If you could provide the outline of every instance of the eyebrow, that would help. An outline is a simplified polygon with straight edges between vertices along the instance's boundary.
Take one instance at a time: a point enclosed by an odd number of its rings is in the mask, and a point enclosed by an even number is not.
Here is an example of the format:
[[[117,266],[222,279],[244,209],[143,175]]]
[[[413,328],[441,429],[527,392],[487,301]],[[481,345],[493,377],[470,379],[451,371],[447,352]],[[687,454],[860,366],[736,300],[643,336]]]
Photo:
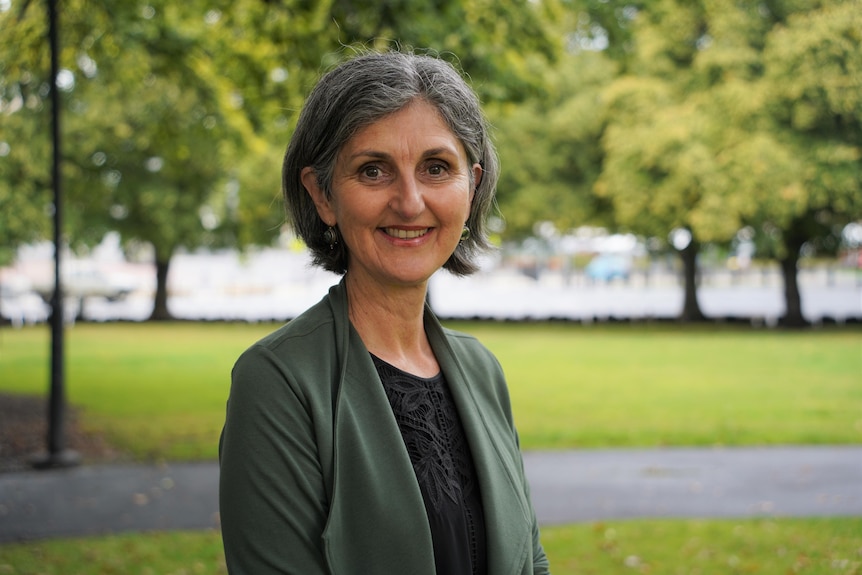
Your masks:
[[[350,161],[360,158],[370,158],[387,160],[391,158],[391,155],[387,153],[371,149],[365,149],[350,155],[347,159]],[[442,155],[454,155],[459,156],[458,151],[448,146],[443,146],[429,149],[422,153],[422,158],[425,159],[431,157]]]

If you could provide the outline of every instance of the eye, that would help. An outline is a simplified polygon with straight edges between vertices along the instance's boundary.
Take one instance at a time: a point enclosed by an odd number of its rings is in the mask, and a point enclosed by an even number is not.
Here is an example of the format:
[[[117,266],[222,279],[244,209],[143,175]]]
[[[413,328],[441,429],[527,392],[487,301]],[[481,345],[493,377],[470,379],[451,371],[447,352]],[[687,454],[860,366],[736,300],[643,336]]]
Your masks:
[[[440,176],[445,174],[448,168],[445,164],[437,162],[439,163],[431,163],[428,167],[428,174],[432,176]]]
[[[367,165],[362,167],[360,171],[362,176],[371,179],[376,179],[380,177],[381,173],[380,168],[376,165]]]

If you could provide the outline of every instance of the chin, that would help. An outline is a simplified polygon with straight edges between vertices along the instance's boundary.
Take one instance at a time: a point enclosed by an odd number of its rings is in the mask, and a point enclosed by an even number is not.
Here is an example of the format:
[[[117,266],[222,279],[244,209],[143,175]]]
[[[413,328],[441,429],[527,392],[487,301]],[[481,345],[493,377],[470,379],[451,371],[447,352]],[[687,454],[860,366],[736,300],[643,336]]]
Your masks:
[[[411,272],[403,269],[391,276],[394,282],[405,287],[417,287],[426,285],[433,273],[429,273],[426,271],[419,271]]]

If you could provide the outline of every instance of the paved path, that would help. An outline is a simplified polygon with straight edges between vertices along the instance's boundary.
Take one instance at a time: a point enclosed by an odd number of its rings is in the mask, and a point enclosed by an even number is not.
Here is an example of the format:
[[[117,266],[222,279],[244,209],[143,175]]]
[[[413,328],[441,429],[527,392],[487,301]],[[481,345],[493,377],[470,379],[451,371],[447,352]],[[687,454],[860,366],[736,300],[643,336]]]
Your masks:
[[[862,516],[862,446],[841,447],[712,449],[606,450],[568,452],[530,452],[524,456],[538,518],[543,525],[612,519],[660,517],[832,516],[839,515]],[[84,466],[71,469],[0,474],[0,543],[67,536],[170,529],[205,529],[218,527],[218,474],[215,462],[161,466],[126,465],[106,466]]]
[[[771,448],[623,450],[525,454],[525,463],[533,494],[533,503],[541,524],[647,517],[668,517],[683,518],[771,516],[862,516],[862,446],[841,447],[783,447]]]

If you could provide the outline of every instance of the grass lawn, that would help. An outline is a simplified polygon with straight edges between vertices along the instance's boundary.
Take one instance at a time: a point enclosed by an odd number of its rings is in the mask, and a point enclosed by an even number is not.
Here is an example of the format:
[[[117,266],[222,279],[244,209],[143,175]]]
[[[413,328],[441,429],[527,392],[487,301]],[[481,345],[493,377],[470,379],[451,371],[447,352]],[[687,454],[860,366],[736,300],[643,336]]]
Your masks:
[[[524,449],[683,445],[843,444],[862,442],[862,333],[857,327],[797,331],[665,326],[485,323],[458,323],[451,326],[475,334],[498,356],[508,376],[516,420]],[[82,423],[90,430],[106,435],[115,445],[141,459],[214,459],[223,418],[231,366],[243,348],[274,329],[274,325],[170,323],[166,324],[79,324],[66,330],[67,395],[70,403],[83,410]],[[48,392],[50,335],[47,325],[20,329],[0,328],[0,391],[44,395]]]
[[[508,375],[515,415],[525,448],[607,447],[614,446],[813,444],[862,443],[862,332],[858,328],[812,331],[772,331],[735,328],[659,326],[654,327],[488,324],[465,326],[498,355]]]
[[[617,521],[542,529],[542,538],[555,575],[625,575],[646,573],[668,575],[697,573],[703,575],[749,574],[768,575],[805,574],[856,575],[862,573],[862,518],[837,518],[833,519],[737,520],[704,521],[696,520]],[[119,535],[99,538],[58,540],[37,543],[0,546],[0,573],[15,575],[195,575],[226,573],[219,534],[211,531]]]

